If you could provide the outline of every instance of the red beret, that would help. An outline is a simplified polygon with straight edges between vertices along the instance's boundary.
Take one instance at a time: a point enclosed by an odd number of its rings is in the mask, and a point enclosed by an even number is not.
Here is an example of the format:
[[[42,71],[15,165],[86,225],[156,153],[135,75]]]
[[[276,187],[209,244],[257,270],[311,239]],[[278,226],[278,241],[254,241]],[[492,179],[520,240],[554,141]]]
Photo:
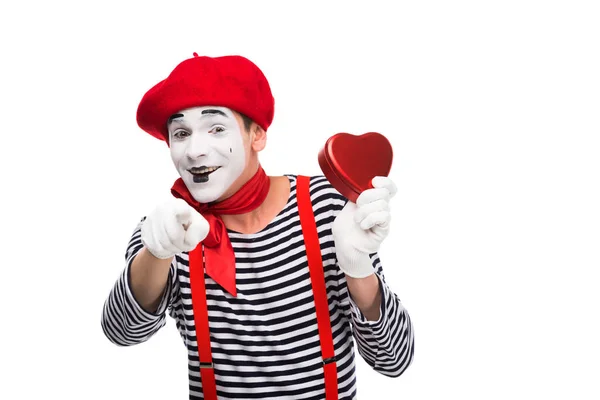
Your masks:
[[[219,106],[226,107],[243,114],[250,118],[265,130],[271,125],[274,114],[274,101],[268,81],[260,69],[251,61],[241,56],[228,56],[216,57],[198,56],[195,52],[193,57],[178,64],[168,77],[151,88],[142,98],[137,111],[137,122],[140,128],[158,139],[168,141],[167,121],[170,116],[186,108],[202,106]]]

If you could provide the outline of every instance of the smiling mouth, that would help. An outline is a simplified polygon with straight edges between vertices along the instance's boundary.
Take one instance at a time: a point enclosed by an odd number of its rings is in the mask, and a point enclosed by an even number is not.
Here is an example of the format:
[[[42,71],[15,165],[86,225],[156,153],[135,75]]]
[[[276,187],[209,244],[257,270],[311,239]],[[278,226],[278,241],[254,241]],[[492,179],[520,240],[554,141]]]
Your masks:
[[[208,181],[211,174],[221,167],[210,167],[202,166],[200,167],[194,167],[187,170],[193,177],[193,181],[196,183],[204,183]]]

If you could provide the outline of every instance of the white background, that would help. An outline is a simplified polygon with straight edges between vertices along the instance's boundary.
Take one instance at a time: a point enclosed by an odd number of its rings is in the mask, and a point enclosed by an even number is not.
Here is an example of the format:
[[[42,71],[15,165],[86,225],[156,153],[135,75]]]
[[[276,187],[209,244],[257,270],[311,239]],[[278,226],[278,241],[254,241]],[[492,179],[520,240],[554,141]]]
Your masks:
[[[316,154],[330,134],[380,131],[392,141],[395,157],[391,176],[401,189],[393,204],[394,226],[381,252],[389,283],[412,315],[416,337],[415,361],[402,377],[393,380],[372,372],[362,360],[357,361],[360,399],[600,399],[599,291],[600,244],[600,15],[596,2],[590,1],[236,2],[225,1],[63,2],[3,2],[0,11],[2,228],[0,394],[1,399],[187,399],[187,355],[172,321],[149,342],[130,348],[116,348],[102,335],[100,319],[103,303],[124,265],[124,250],[137,221],[168,195],[176,174],[165,145],[138,129],[134,114],[143,93],[194,52],[206,55],[242,54],[257,63],[269,78],[276,100],[276,114],[261,161],[269,174],[320,174]]]

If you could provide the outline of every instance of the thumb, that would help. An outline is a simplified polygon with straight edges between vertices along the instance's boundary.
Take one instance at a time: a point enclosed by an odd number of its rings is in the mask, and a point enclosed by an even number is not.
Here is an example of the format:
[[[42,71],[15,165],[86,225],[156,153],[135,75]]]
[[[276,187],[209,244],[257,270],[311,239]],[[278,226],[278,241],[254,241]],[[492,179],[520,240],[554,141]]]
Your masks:
[[[386,189],[389,193],[389,197],[392,198],[397,194],[398,189],[395,183],[389,177],[383,176],[377,176],[372,179],[371,183],[374,188],[382,189]]]
[[[197,244],[205,239],[209,232],[210,228],[208,221],[200,214],[193,209],[189,214],[189,222],[185,232],[184,243],[193,249]]]
[[[174,204],[174,209],[175,217],[178,223],[182,224],[187,230],[187,228],[191,222],[191,212],[193,210],[185,201],[181,199],[177,199],[177,200]]]

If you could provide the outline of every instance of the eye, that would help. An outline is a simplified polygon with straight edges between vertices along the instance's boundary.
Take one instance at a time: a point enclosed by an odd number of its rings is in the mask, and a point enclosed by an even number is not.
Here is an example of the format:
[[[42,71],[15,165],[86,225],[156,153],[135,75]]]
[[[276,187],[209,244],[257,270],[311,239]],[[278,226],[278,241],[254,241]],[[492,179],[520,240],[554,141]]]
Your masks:
[[[189,136],[189,132],[188,132],[184,130],[178,130],[173,133],[173,137],[181,139],[182,138]]]
[[[211,133],[221,133],[226,131],[224,130],[226,130],[224,126],[219,126],[221,125],[217,126],[216,126],[211,129]]]

